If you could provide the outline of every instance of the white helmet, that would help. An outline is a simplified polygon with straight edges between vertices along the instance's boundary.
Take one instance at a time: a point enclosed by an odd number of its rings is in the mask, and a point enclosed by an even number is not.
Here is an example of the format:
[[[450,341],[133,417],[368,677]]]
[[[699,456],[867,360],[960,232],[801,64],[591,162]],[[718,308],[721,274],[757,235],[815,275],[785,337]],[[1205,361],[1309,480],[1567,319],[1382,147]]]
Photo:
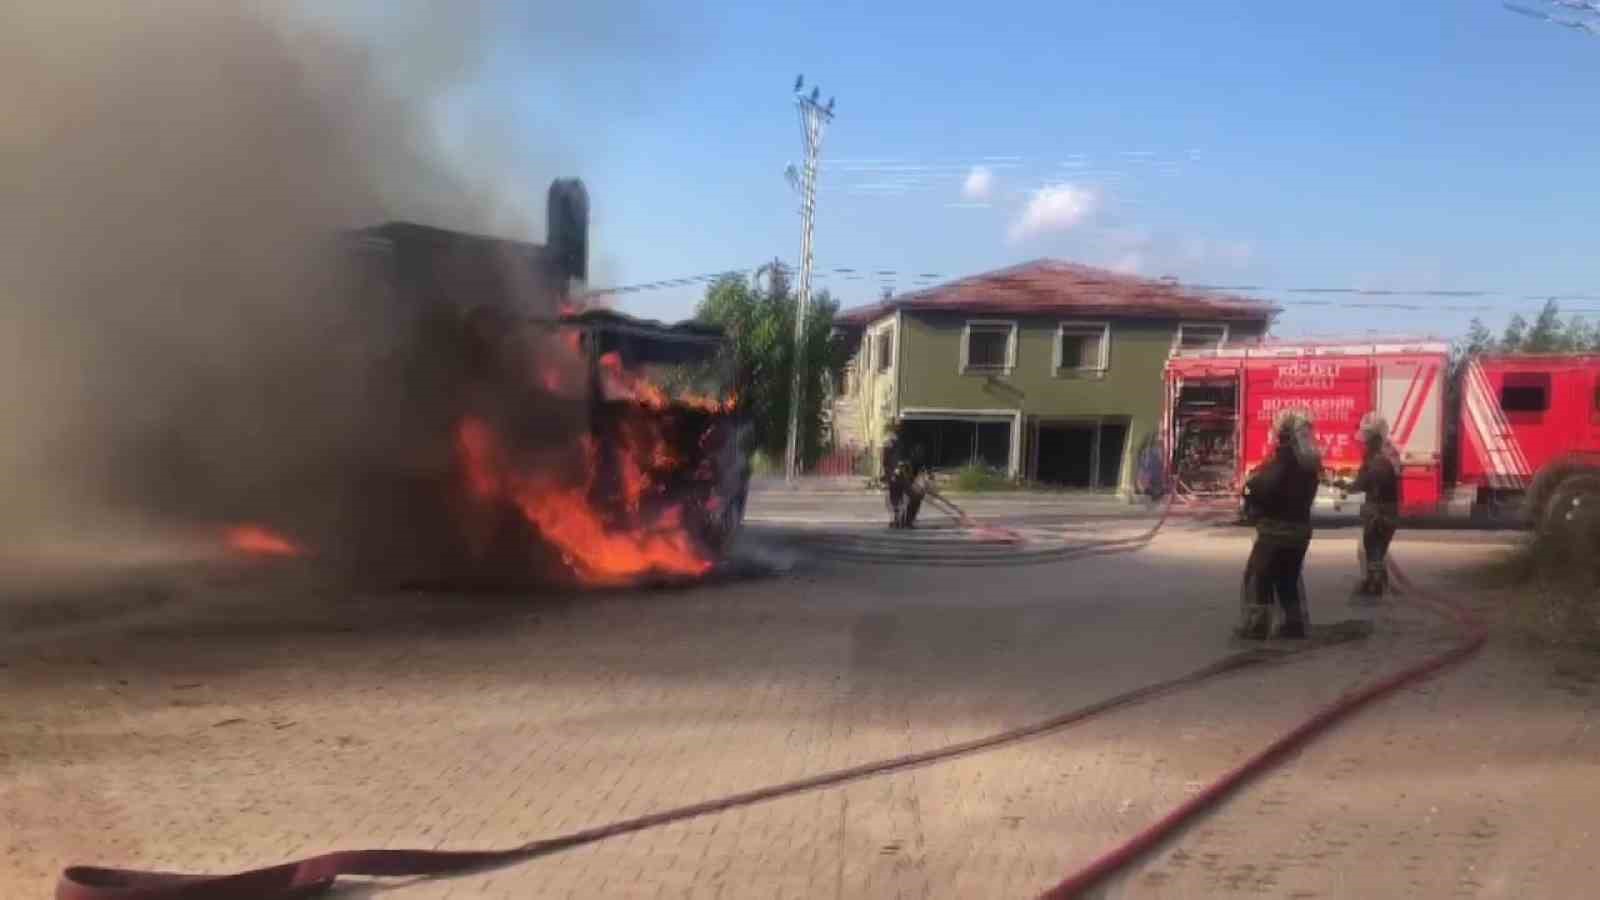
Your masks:
[[[1363,444],[1369,444],[1376,440],[1387,442],[1389,434],[1389,423],[1380,415],[1375,412],[1369,412],[1362,418],[1358,431]]]
[[[1312,419],[1308,411],[1295,408],[1281,410],[1274,419],[1274,434],[1278,444],[1289,446],[1301,464],[1308,468],[1320,468],[1321,462],[1320,453],[1314,441]]]

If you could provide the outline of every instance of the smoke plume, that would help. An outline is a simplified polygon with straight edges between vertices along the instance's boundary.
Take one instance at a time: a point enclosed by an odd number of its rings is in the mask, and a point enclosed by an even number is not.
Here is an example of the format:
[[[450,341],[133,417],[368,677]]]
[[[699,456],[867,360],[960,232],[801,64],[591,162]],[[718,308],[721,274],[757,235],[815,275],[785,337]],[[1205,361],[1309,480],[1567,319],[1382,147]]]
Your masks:
[[[403,496],[366,496],[372,471],[396,472],[437,463],[424,388],[442,392],[450,380],[414,352],[416,321],[335,239],[344,230],[399,218],[537,240],[544,188],[555,174],[581,174],[552,122],[526,123],[526,110],[489,110],[473,103],[485,66],[511,52],[524,55],[559,102],[588,71],[584,64],[628,52],[637,12],[570,3],[548,16],[483,2],[343,4],[338,19],[300,7],[192,0],[130,5],[21,0],[0,13],[0,234],[0,495],[0,539],[15,547],[28,541],[264,518],[339,534],[371,530],[383,511],[404,508]],[[539,295],[513,287],[504,293],[536,305]]]

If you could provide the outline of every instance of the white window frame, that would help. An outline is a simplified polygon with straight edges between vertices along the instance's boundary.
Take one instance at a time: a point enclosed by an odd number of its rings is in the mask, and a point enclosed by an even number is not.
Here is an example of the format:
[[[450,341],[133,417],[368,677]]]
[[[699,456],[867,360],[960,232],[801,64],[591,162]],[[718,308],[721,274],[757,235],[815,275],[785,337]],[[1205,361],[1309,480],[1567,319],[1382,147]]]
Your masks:
[[[1054,341],[1052,370],[1057,375],[1092,375],[1105,373],[1110,368],[1111,344],[1111,326],[1110,322],[1066,320],[1058,323]],[[1074,335],[1091,336],[1098,332],[1100,341],[1098,359],[1093,365],[1065,367],[1062,350],[1062,339],[1070,333]]]
[[[884,375],[892,372],[895,368],[897,335],[896,330],[892,323],[881,326],[871,333],[870,339],[872,344],[872,369],[874,375]],[[886,336],[888,337],[889,351],[886,358],[880,358],[880,352],[882,348],[881,340]]]
[[[1183,349],[1183,339],[1185,328],[1220,329],[1221,335],[1217,342],[1214,346],[1190,348],[1188,349],[1218,351],[1227,345],[1231,330],[1229,324],[1225,322],[1212,322],[1196,321],[1194,322],[1180,322],[1174,335],[1173,346],[1173,352]]]
[[[963,328],[961,340],[959,373],[963,374],[982,375],[992,375],[996,374],[1009,375],[1016,368],[1018,336],[1018,322],[1014,320],[975,319],[966,321]],[[969,363],[968,357],[972,332],[975,326],[981,329],[1008,329],[1006,352],[1006,361],[1002,367],[995,368],[991,367],[973,368]]]

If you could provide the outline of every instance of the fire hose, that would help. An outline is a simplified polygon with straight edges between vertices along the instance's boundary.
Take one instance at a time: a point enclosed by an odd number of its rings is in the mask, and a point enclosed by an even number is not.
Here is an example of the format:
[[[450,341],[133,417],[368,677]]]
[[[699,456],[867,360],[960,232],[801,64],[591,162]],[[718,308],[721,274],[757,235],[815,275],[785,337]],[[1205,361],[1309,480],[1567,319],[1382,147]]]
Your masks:
[[[1004,541],[1012,543],[1020,542],[1022,539],[1020,535],[1009,529],[986,526],[969,516],[965,511],[930,486],[925,489],[924,497],[956,520],[959,524],[980,534],[993,534],[998,536]]]
[[[1188,820],[1224,799],[1227,795],[1321,733],[1368,704],[1406,686],[1461,662],[1480,650],[1488,638],[1485,624],[1466,607],[1416,587],[1390,556],[1387,564],[1394,580],[1404,588],[1407,596],[1415,596],[1445,618],[1453,619],[1462,630],[1459,642],[1452,648],[1399,671],[1344,696],[1307,719],[1144,830],[1090,862],[1042,894],[1039,900],[1067,900],[1079,897],[1131,863],[1183,826]]]
[[[67,867],[57,884],[56,900],[287,900],[317,894],[332,886],[339,876],[397,877],[459,875],[509,865],[599,841],[783,797],[940,762],[1046,734],[1118,708],[1122,708],[1272,659],[1256,651],[1244,651],[1182,676],[1144,686],[1045,720],[969,741],[838,770],[498,850],[450,851],[412,849],[339,851],[228,875],[201,875],[83,866]],[[1372,700],[1467,657],[1484,643],[1483,628],[1459,609],[1454,616],[1470,633],[1458,647],[1344,698],[1283,737],[1144,832],[1067,878],[1044,895],[1052,900],[1073,897],[1128,864],[1186,821],[1339,719]],[[1172,506],[1169,501],[1159,520],[1148,530],[1130,538],[1113,539],[1078,548],[1077,557],[1134,551],[1149,543],[1166,522]],[[1398,568],[1391,563],[1397,581],[1413,590]],[[1452,608],[1448,602],[1431,601],[1442,610]]]

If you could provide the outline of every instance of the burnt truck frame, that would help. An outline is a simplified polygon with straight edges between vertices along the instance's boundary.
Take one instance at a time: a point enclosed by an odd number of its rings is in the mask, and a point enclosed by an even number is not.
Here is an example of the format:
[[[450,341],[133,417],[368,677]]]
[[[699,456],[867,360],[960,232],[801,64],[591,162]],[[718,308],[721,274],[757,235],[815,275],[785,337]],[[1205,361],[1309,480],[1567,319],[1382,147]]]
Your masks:
[[[693,512],[694,518],[684,523],[713,557],[720,559],[727,551],[743,523],[753,469],[750,450],[753,428],[738,398],[742,387],[729,341],[721,327],[693,321],[670,324],[636,318],[607,310],[594,310],[537,323],[542,328],[577,334],[589,376],[590,436],[603,444],[618,441],[617,429],[646,410],[669,444],[683,456],[676,465],[655,468],[651,473],[662,496]],[[608,397],[604,382],[604,358],[615,354],[623,370],[632,372],[648,365],[679,365],[698,368],[711,377],[711,397],[725,405],[718,409],[673,400],[669,391],[666,405],[645,408],[634,399]],[[601,471],[601,491],[616,484],[615,473]]]
[[[587,272],[588,193],[576,178],[552,182],[549,194],[547,243],[540,245],[406,222],[391,222],[349,235],[367,283],[384,304],[400,304],[414,337],[396,359],[394,377],[404,379],[421,435],[419,452],[391,461],[392,479],[404,482],[405,510],[443,522],[459,504],[460,472],[442,470],[461,398],[487,387],[505,397],[537,397],[537,391],[520,392],[521,366],[515,347],[521,337],[540,332],[576,332],[589,383],[577,410],[565,401],[543,410],[514,399],[516,426],[541,431],[552,417],[583,415],[584,422],[564,421],[563,430],[584,433],[602,446],[615,444],[627,422],[649,421],[677,453],[675,463],[652,468],[653,498],[685,509],[683,525],[714,563],[722,561],[742,523],[751,475],[749,440],[752,431],[738,397],[737,371],[723,330],[703,323],[664,324],[606,310],[578,311]],[[440,547],[413,546],[378,554],[384,561],[407,557],[417,575],[395,574],[414,582],[496,582],[544,577],[557,568],[516,514],[506,511],[487,558],[447,538]],[[624,368],[673,361],[703,366],[728,402],[713,409],[678,401],[669,389],[664,403],[643,404],[605,394],[601,359],[614,352]],[[618,473],[603,466],[614,454],[604,454],[591,491],[601,503],[618,490]]]

